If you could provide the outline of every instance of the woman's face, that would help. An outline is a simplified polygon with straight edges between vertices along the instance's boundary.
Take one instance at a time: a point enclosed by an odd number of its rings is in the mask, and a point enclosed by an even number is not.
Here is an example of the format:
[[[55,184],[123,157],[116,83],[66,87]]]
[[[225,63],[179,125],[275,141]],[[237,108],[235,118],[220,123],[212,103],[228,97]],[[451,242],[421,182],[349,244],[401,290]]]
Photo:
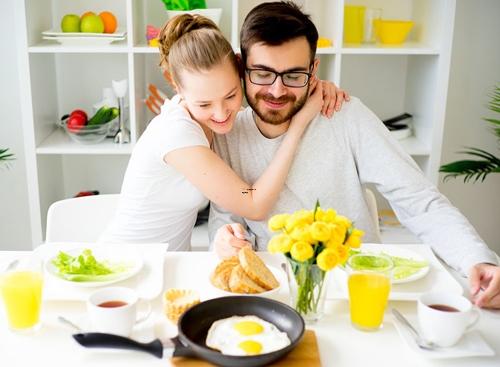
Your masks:
[[[179,87],[179,94],[183,97],[186,106],[193,119],[207,127],[217,134],[223,134],[227,133],[231,130],[237,114],[241,107],[242,101],[242,90],[241,81],[237,72],[228,59],[208,71],[199,72],[185,71],[181,71],[180,76],[183,87]]]

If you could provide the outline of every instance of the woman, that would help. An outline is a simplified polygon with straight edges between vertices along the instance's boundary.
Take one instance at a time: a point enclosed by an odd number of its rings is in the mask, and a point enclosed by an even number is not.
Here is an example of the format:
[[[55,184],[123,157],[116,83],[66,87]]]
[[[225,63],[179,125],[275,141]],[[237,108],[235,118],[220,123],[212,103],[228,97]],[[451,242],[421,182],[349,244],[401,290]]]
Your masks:
[[[261,220],[265,218],[275,203],[283,186],[297,147],[308,124],[320,110],[323,104],[321,83],[313,82],[307,103],[293,119],[291,126],[268,168],[255,183],[247,183],[235,174],[230,167],[210,149],[214,134],[224,134],[230,131],[241,105],[243,96],[237,58],[228,42],[214,23],[205,17],[185,14],[174,18],[167,23],[160,32],[160,65],[169,71],[178,95],[163,105],[160,114],[152,120],[134,148],[123,182],[119,206],[116,216],[101,238],[101,242],[166,242],[170,244],[169,250],[188,250],[191,236],[198,210],[207,204],[207,198],[230,211],[253,220]]]

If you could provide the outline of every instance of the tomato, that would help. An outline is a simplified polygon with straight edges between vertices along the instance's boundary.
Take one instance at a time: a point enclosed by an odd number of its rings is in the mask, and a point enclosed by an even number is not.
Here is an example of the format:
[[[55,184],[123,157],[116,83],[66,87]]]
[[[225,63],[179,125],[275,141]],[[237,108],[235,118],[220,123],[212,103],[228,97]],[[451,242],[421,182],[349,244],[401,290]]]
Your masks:
[[[71,131],[76,132],[86,125],[87,121],[86,117],[81,114],[77,113],[78,114],[71,114],[67,121],[67,126]]]
[[[86,113],[86,112],[80,109],[76,109],[71,112],[70,116],[74,115],[78,115],[77,114],[82,116],[82,118],[83,116],[86,122],[88,119],[88,117]]]

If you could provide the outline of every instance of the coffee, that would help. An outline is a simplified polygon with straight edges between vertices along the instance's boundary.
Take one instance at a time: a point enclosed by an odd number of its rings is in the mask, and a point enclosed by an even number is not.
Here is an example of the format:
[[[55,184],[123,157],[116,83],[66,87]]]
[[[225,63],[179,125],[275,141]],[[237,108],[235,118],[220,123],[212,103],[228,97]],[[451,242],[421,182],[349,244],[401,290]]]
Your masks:
[[[121,307],[127,305],[127,303],[123,301],[115,300],[113,301],[107,301],[99,304],[98,306],[101,307],[108,308],[112,308]]]
[[[440,304],[434,304],[427,306],[429,307],[436,310],[447,312],[459,312],[459,310],[451,306]]]

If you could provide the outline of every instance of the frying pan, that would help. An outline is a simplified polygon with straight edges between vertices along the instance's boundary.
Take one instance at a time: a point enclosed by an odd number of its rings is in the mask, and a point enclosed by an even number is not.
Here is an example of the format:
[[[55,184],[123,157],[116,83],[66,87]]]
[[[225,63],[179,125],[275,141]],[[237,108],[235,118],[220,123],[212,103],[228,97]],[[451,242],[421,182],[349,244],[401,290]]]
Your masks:
[[[200,358],[220,366],[237,367],[250,367],[267,365],[283,357],[295,347],[301,339],[304,333],[304,322],[302,318],[294,309],[283,303],[270,299],[254,296],[229,296],[205,301],[191,308],[182,315],[178,324],[178,336],[172,340],[174,347],[173,356],[192,357]],[[233,316],[244,316],[253,315],[273,324],[281,331],[286,332],[291,342],[289,346],[273,352],[252,356],[235,356],[225,355],[206,346],[205,341],[209,329],[215,321]],[[147,344],[139,343],[123,337],[108,334],[89,333],[72,335],[78,342],[86,347],[109,347],[141,350],[146,351],[161,357],[163,350],[163,346],[158,340]]]

